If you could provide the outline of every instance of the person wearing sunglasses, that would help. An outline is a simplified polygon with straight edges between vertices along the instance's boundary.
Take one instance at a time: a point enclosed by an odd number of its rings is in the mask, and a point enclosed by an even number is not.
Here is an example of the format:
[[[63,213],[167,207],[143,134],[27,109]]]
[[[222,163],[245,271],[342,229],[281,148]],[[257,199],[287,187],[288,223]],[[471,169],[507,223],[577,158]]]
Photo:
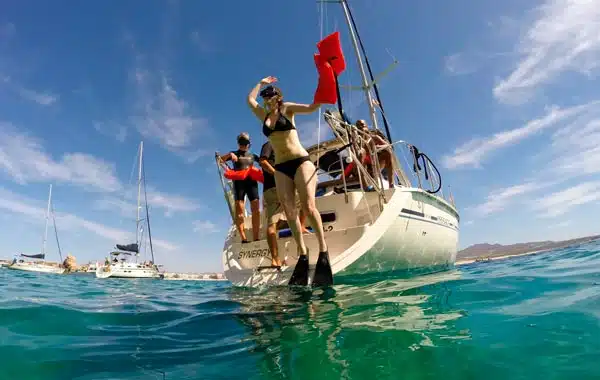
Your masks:
[[[245,197],[250,201],[252,217],[252,229],[254,242],[259,240],[260,224],[260,211],[258,182],[248,177],[242,180],[233,180],[234,196],[236,212],[236,225],[242,241],[242,243],[248,243],[244,226],[244,221]],[[222,162],[233,161],[233,170],[238,171],[245,170],[259,162],[259,157],[249,150],[251,143],[249,133],[243,132],[237,136],[238,150],[230,152],[219,157]]]
[[[308,285],[308,273],[309,269],[308,252],[302,235],[298,211],[295,200],[297,192],[300,199],[300,203],[317,238],[319,246],[319,254],[312,283],[313,286],[326,286],[333,283],[332,271],[329,262],[328,248],[325,240],[323,226],[320,214],[316,206],[315,197],[317,181],[317,171],[306,150],[301,144],[295,124],[294,115],[299,114],[306,114],[313,113],[319,108],[320,104],[300,104],[288,102],[284,102],[282,92],[272,85],[278,79],[270,76],[263,79],[251,90],[247,98],[248,104],[255,115],[262,123],[262,131],[269,141],[275,153],[274,174],[277,193],[284,210],[287,220],[298,248],[299,258],[289,281],[289,285]],[[256,99],[260,95],[264,102],[264,106],[260,105]]]

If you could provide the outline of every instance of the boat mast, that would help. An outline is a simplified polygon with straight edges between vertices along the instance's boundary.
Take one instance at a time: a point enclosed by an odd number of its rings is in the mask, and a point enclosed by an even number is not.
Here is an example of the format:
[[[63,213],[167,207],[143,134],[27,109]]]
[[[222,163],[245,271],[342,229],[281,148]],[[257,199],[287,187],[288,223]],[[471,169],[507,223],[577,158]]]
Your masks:
[[[362,87],[365,93],[366,98],[373,127],[379,129],[375,113],[375,109],[373,104],[373,100],[371,96],[370,89],[367,78],[365,70],[363,64],[355,33],[350,17],[349,10],[347,5],[346,0],[341,0],[340,2],[342,6],[354,49],[355,51],[361,75],[362,81]]]
[[[150,224],[149,217],[149,213],[147,197],[146,189],[145,174],[145,167],[143,170],[144,191],[145,206],[146,214],[146,220],[148,229],[148,233],[150,248],[152,260],[152,264],[155,264],[151,234]]]
[[[56,240],[59,254],[60,260],[62,264],[63,259],[62,258],[62,254],[60,245],[58,235],[55,218],[55,213],[53,207],[52,208],[52,216],[55,233]]]
[[[52,184],[50,184],[49,191],[48,203],[47,208],[45,224],[45,230],[42,248],[42,256],[43,254],[45,260],[46,247],[47,239],[48,219],[50,211],[51,202],[52,190]]]
[[[136,242],[138,249],[138,253],[139,255],[140,245],[139,237],[140,209],[141,186],[142,167],[143,147],[143,142],[141,140],[139,150],[139,159],[138,180],[138,184],[137,205],[136,228]]]

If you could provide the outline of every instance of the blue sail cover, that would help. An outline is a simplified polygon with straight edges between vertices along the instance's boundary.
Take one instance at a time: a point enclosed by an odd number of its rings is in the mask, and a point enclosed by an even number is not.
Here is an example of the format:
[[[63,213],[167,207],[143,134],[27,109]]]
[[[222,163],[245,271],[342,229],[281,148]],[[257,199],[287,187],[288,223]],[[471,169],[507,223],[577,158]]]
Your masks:
[[[43,259],[45,258],[45,254],[33,254],[35,255],[20,254],[20,256],[29,258],[38,259]]]
[[[130,252],[139,253],[139,248],[137,243],[134,243],[125,245],[117,244],[116,243],[116,248],[123,251]]]

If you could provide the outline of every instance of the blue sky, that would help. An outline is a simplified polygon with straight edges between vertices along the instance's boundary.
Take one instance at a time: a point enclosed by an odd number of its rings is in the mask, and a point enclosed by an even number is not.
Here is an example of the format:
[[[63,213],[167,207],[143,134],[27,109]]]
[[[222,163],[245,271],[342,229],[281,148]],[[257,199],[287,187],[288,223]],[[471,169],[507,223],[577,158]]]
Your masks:
[[[250,132],[256,151],[263,142],[259,124],[245,105],[245,95],[261,77],[275,75],[287,99],[310,103],[317,81],[312,54],[321,35],[319,6],[310,1],[208,2],[156,1],[120,3],[66,1],[49,4],[17,2],[3,3],[0,20],[0,257],[10,258],[16,252],[40,252],[48,184],[54,184],[54,203],[62,249],[75,255],[79,263],[103,258],[116,243],[128,243],[134,231],[135,195],[130,177],[139,141],[143,138],[153,235],[157,259],[172,271],[221,271],[220,252],[229,222],[212,157],[215,150],[222,152],[235,148],[235,137],[241,130]],[[351,5],[375,73],[382,71],[396,58],[400,63],[379,86],[395,139],[406,139],[428,154],[442,171],[445,192],[450,185],[461,215],[460,248],[479,242],[512,243],[522,241],[569,238],[599,232],[596,214],[600,214],[600,95],[597,78],[600,61],[600,1],[573,0],[482,2],[405,2],[353,0]],[[357,86],[359,78],[340,7],[330,3],[323,14],[322,33],[341,31],[348,67],[341,80]],[[309,145],[320,136],[316,114],[296,118],[302,138]],[[343,90],[342,95],[350,118],[366,117],[362,94]],[[48,259],[57,259],[55,242],[48,240]],[[329,135],[322,124],[321,139]]]

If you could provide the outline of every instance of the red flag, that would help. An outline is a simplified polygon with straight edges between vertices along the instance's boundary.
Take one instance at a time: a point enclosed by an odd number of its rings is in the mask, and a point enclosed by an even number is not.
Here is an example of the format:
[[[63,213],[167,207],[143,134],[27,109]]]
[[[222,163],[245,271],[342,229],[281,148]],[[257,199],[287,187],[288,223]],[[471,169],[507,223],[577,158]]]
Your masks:
[[[329,62],[335,73],[338,76],[345,70],[346,66],[345,60],[341,45],[339,32],[334,32],[323,39],[317,43],[317,48],[319,52],[325,61]]]
[[[314,95],[313,103],[318,104],[336,104],[337,100],[337,95],[335,78],[332,66],[318,54],[314,54],[314,58],[318,73],[318,85]]]

